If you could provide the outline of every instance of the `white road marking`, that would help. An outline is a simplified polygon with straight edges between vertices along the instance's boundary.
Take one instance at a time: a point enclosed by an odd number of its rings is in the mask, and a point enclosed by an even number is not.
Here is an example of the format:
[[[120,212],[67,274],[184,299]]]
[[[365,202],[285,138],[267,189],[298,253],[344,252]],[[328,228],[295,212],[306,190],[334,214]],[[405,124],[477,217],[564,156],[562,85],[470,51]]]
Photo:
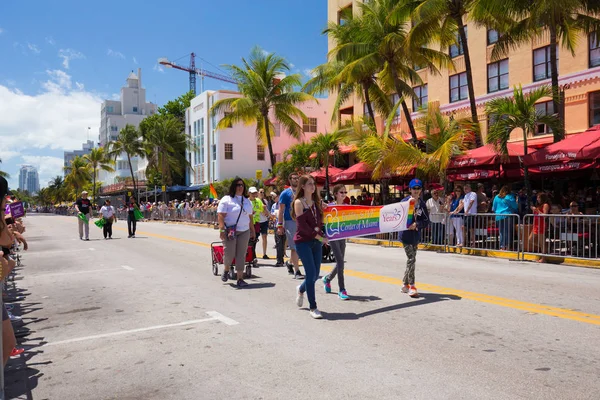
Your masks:
[[[225,324],[230,326],[239,324],[240,323],[236,321],[223,315],[216,311],[209,311],[205,313]]]
[[[149,331],[167,328],[190,325],[216,320],[217,318],[213,317],[209,318],[195,320],[191,320],[173,324],[160,325],[143,328],[113,332],[109,333],[89,336],[64,340],[55,342],[51,342],[43,345],[44,347],[60,345],[73,343],[97,339],[101,339],[111,337],[129,334]]]
[[[122,268],[129,271],[133,271],[135,269],[129,266],[123,265]]]
[[[67,275],[84,274],[91,273],[104,272],[121,270],[121,268],[112,268],[110,269],[97,269],[93,270],[75,271],[65,272],[51,273],[45,274],[29,275],[27,279],[44,277],[57,276]]]

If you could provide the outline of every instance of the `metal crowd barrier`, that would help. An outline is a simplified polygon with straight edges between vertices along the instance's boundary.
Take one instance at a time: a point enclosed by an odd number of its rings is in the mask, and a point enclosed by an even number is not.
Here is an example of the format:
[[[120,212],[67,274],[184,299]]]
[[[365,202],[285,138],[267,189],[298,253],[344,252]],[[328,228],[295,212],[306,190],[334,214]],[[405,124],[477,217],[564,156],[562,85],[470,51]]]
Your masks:
[[[569,215],[545,214],[531,215],[524,215],[522,240],[523,246],[522,255],[528,254],[542,257],[549,256],[565,257],[583,259],[595,259],[599,257],[600,215]]]
[[[441,251],[459,248],[474,250],[503,251],[517,253],[518,259],[524,259],[525,255],[565,257],[583,259],[598,259],[600,255],[600,215],[568,215],[562,214],[540,215],[526,215],[522,218],[516,214],[494,214],[490,213],[453,217],[445,213],[430,215],[430,225],[421,231],[421,243]],[[389,246],[400,239],[400,232],[389,233]],[[365,238],[384,239],[383,235],[372,235]]]

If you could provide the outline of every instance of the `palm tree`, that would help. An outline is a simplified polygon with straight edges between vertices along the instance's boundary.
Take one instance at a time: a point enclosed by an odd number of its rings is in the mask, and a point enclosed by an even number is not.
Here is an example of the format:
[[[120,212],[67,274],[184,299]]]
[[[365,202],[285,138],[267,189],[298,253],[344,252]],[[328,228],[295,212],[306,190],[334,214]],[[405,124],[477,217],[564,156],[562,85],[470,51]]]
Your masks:
[[[95,205],[96,203],[96,182],[98,170],[102,170],[108,172],[114,172],[114,168],[112,166],[116,162],[108,156],[105,148],[100,147],[91,149],[90,153],[83,156],[84,160],[88,162],[92,169],[92,173],[93,181],[92,180],[93,193],[92,200]]]
[[[433,73],[438,73],[438,67],[446,66],[451,64],[449,55],[427,47],[431,40],[431,36],[418,25],[410,29],[411,8],[405,5],[406,1],[394,0],[378,0],[361,4],[360,28],[356,39],[352,42],[339,44],[330,52],[330,56],[340,61],[347,60],[353,60],[344,69],[346,74],[351,74],[362,71],[370,71],[379,66],[378,77],[383,88],[393,88],[397,94],[404,113],[413,142],[417,143],[418,138],[405,97],[416,97],[411,84],[422,84],[421,78],[415,70],[415,66],[429,69]]]
[[[341,130],[331,133],[321,133],[313,137],[310,142],[312,150],[316,154],[320,164],[325,168],[325,184],[324,188],[326,193],[329,194],[329,174],[330,152],[333,152],[333,156],[335,157],[339,151],[339,144],[347,135],[346,131]]]
[[[418,0],[414,9],[413,14],[417,22],[415,29],[419,27],[428,34],[435,34],[436,38],[445,49],[451,44],[458,45],[463,49],[471,112],[471,119],[476,130],[476,142],[479,147],[482,143],[477,110],[470,54],[470,50],[468,44],[466,26],[462,17],[471,12],[482,14],[477,8],[485,6],[485,0]],[[491,2],[500,2],[497,0],[491,0]]]
[[[417,170],[421,172],[428,178],[437,178],[445,182],[447,168],[452,158],[463,153],[473,143],[475,128],[473,122],[468,118],[460,119],[448,118],[442,114],[438,108],[428,106],[427,113],[424,118],[420,119],[419,128],[424,134],[423,142],[425,146],[423,157],[424,161],[417,166]]]
[[[500,12],[512,19],[512,24],[506,26],[494,49],[491,57],[495,60],[505,57],[510,49],[514,49],[525,43],[529,43],[533,39],[538,37],[548,31],[550,38],[550,68],[552,91],[553,110],[563,117],[561,122],[564,128],[564,115],[562,108],[564,100],[560,94],[557,49],[560,42],[563,48],[569,50],[574,58],[578,39],[583,34],[600,33],[600,19],[594,16],[600,15],[600,2],[593,0],[554,0],[534,1],[508,0],[500,3],[505,6]],[[600,34],[595,38],[600,40]]]
[[[39,205],[46,206],[52,204],[52,196],[51,189],[49,188],[41,188],[37,194],[34,198],[35,202]]]
[[[172,185],[173,181],[173,174],[182,174],[189,163],[185,156],[185,152],[195,147],[190,138],[185,134],[184,127],[180,120],[172,116],[158,118],[149,128],[143,140],[143,145],[148,158],[148,162],[147,171],[156,171],[160,172],[163,185]]]
[[[77,197],[81,189],[87,184],[91,181],[91,167],[81,156],[77,156],[72,159],[69,167],[64,167],[65,171],[68,171],[68,175],[65,178],[65,182],[71,189],[71,197]]]
[[[7,172],[3,171],[0,170],[0,177],[3,177],[8,179],[10,176]],[[0,160],[0,165],[2,162],[2,160]]]
[[[375,75],[380,69],[380,65],[372,65],[370,69],[354,68],[350,70],[345,68],[353,59],[338,60],[334,59],[317,67],[312,71],[314,77],[305,84],[303,90],[311,94],[337,93],[332,115],[332,123],[338,120],[340,108],[354,94],[358,95],[365,103],[370,120],[375,121],[375,110],[380,115],[388,115],[391,108],[391,103],[389,97],[379,85]],[[338,46],[347,43],[352,43],[360,39],[360,19],[354,19],[351,8],[342,9],[345,24],[330,22],[328,26],[323,32],[333,39]]]
[[[302,127],[295,119],[307,122],[307,116],[295,105],[308,101],[317,101],[314,97],[306,93],[294,91],[296,87],[301,87],[301,78],[299,74],[293,74],[283,77],[291,68],[284,58],[271,53],[267,54],[257,46],[252,51],[248,60],[242,58],[243,66],[228,65],[227,67],[238,84],[238,89],[243,97],[222,99],[216,102],[211,109],[212,115],[224,114],[217,125],[217,129],[223,129],[239,122],[249,125],[256,124],[257,139],[262,143],[267,143],[272,168],[276,162],[273,151],[271,138],[274,127],[268,116],[272,114],[275,120],[279,122],[292,137],[298,139],[303,135]]]
[[[273,176],[277,176],[280,182],[286,182],[288,176],[293,172],[297,172],[302,171],[303,174],[308,168],[315,167],[316,169],[318,160],[311,157],[314,152],[311,143],[301,142],[291,146],[291,147],[284,151],[282,161],[276,164],[273,170]]]
[[[497,98],[486,104],[486,114],[495,116],[496,122],[491,125],[487,138],[487,143],[493,144],[497,150],[501,155],[508,155],[508,151],[507,144],[511,138],[511,134],[514,129],[521,129],[523,133],[524,154],[527,155],[528,151],[527,143],[528,137],[533,135],[538,125],[543,124],[547,125],[553,133],[556,141],[561,140],[564,136],[564,131],[561,123],[556,114],[552,115],[547,115],[537,110],[535,104],[542,99],[552,96],[552,89],[547,86],[541,87],[524,94],[521,86],[514,88],[513,97],[501,98]],[[527,165],[524,165],[524,177],[527,194],[529,194],[530,188],[528,169]]]
[[[119,133],[117,140],[110,143],[108,153],[110,157],[116,160],[117,157],[123,153],[125,153],[127,157],[129,167],[133,185],[133,190],[136,191],[136,183],[131,160],[133,157],[145,155],[144,150],[139,132],[134,126],[127,124]]]
[[[65,198],[65,184],[64,180],[62,176],[56,176],[49,184],[48,188],[54,204],[62,202]]]

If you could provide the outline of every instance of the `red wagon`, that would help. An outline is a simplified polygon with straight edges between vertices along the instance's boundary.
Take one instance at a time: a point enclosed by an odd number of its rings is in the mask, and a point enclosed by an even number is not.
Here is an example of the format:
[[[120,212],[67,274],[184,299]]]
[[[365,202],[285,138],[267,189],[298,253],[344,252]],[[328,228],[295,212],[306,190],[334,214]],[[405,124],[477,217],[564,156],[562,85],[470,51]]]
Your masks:
[[[219,275],[219,265],[224,265],[224,248],[222,242],[211,242],[211,249],[212,271],[215,276]],[[257,261],[253,256],[252,246],[249,245],[246,254],[245,261],[245,265],[244,278],[252,278],[252,267],[256,267]],[[234,266],[235,264],[235,258],[232,263],[232,267],[230,270],[230,279],[236,279],[236,274]]]

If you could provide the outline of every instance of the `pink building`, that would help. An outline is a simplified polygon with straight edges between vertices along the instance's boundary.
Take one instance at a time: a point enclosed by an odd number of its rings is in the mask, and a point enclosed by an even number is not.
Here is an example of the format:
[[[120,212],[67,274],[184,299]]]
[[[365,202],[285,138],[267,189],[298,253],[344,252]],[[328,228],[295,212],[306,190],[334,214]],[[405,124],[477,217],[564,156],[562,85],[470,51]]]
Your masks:
[[[222,116],[211,116],[209,110],[215,102],[221,99],[242,96],[237,92],[221,90],[222,91],[206,91],[194,98],[186,112],[186,126],[188,134],[197,146],[197,150],[188,154],[188,160],[194,169],[188,172],[188,185],[199,185],[234,177],[253,178],[257,176],[257,171],[261,171],[263,178],[268,177],[271,166],[266,144],[259,144],[256,137],[256,124],[246,126],[242,124],[238,124],[225,129],[214,129]],[[298,106],[309,119],[309,124],[304,124],[305,132],[302,141],[307,141],[318,133],[332,132],[331,115],[331,100],[318,98],[318,102],[308,102]],[[275,131],[272,136],[273,150],[277,161],[281,161],[283,152],[298,142],[287,134],[283,128],[272,117],[271,119],[275,126]]]

